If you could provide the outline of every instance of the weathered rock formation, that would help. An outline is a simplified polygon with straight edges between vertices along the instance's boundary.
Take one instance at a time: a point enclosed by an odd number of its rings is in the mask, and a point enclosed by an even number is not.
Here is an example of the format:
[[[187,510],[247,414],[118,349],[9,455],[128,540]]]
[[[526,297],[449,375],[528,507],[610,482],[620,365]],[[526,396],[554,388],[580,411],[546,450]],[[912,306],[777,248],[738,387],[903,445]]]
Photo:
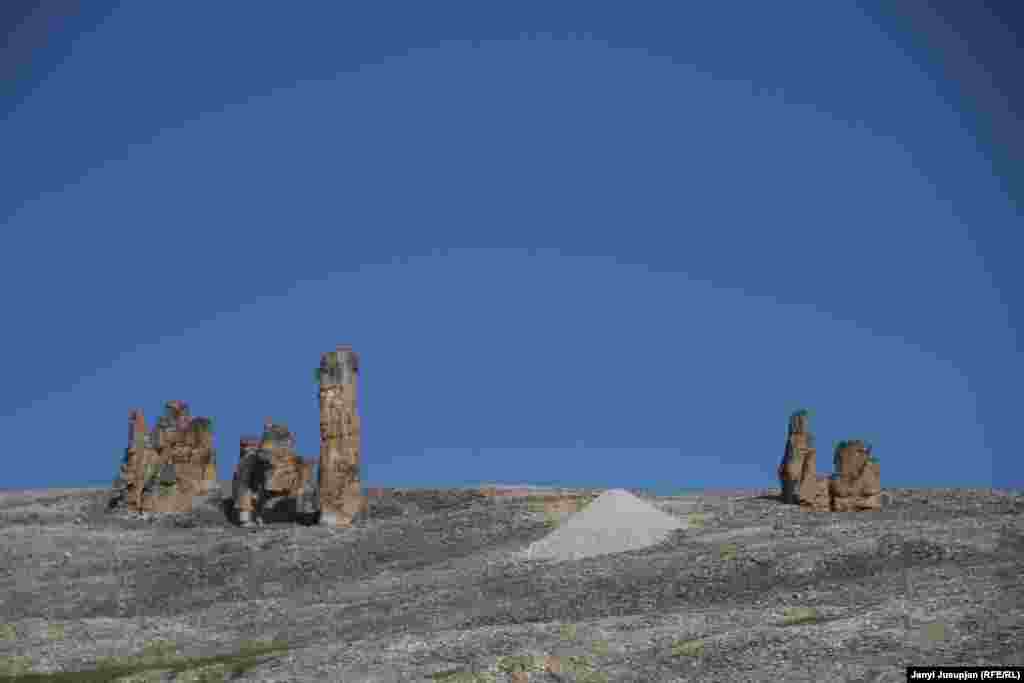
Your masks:
[[[262,456],[260,449],[261,438],[255,436],[241,436],[240,441],[239,459],[234,471],[232,483],[232,498],[234,514],[237,522],[247,525],[253,523],[256,518],[257,501],[264,477],[264,470],[269,466]]]
[[[316,514],[318,506],[317,488],[313,470],[314,463],[305,461],[295,453],[295,438],[285,425],[267,420],[261,439],[249,436],[240,438],[240,455],[233,479],[232,494],[237,521],[247,526],[258,521],[312,521]]]
[[[809,414],[804,410],[798,410],[790,416],[787,439],[783,458],[778,471],[782,492],[782,500],[787,503],[824,510],[828,510],[827,487],[823,480],[818,478],[816,464],[816,452],[813,435],[810,431]]]
[[[815,473],[812,478],[808,478],[802,483],[799,503],[802,508],[808,509],[813,511],[826,512],[830,510],[829,476],[825,474],[820,475]]]
[[[110,508],[131,507],[138,512],[138,502],[142,492],[144,481],[141,471],[145,464],[144,460],[148,451],[152,449],[151,437],[146,433],[145,420],[142,409],[129,411],[129,430],[128,443],[118,476],[113,482],[112,493],[109,503]]]
[[[129,443],[118,477],[114,482],[112,494],[109,504],[111,508],[124,507],[133,512],[190,512],[197,500],[216,492],[216,452],[213,446],[212,421],[208,418],[191,416],[187,404],[182,401],[171,401],[165,404],[165,413],[158,420],[152,431],[147,434],[145,420],[142,410],[131,410],[129,417]]]
[[[837,446],[834,457],[834,472],[829,484],[832,511],[840,512],[881,509],[880,463],[872,454],[870,445],[861,440],[841,441]]]
[[[319,383],[320,427],[319,495],[320,505],[320,523],[329,526],[349,527],[366,509],[366,501],[361,491],[360,470],[360,420],[357,411],[357,379],[359,372],[359,358],[350,345],[339,345],[335,351],[323,354],[317,374]]]
[[[807,411],[801,410],[791,414],[784,457],[778,469],[782,493],[782,501],[816,511],[835,511],[876,510],[881,508],[880,468],[877,459],[871,456],[870,446],[861,441],[842,441],[837,447],[834,459],[834,474],[830,477],[816,474],[816,451]]]

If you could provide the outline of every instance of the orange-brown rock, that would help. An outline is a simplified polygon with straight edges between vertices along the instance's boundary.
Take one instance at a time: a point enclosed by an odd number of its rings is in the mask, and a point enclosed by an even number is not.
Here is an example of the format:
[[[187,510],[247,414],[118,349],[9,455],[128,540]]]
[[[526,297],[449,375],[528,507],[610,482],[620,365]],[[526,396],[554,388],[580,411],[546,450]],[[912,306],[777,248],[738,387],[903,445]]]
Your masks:
[[[294,452],[295,438],[286,426],[267,420],[262,437],[243,437],[240,441],[240,455],[233,482],[233,498],[238,521],[245,525],[266,519],[273,521],[286,521],[312,518],[316,512],[317,502],[314,463],[305,461]]]
[[[114,483],[110,507],[123,507],[136,512],[189,512],[198,498],[209,494],[216,485],[216,452],[213,445],[212,421],[207,418],[191,416],[187,404],[182,401],[171,401],[165,404],[165,413],[158,420],[152,431],[147,434],[144,416],[142,410],[131,410],[129,416],[129,443],[118,478]]]
[[[804,479],[801,483],[799,504],[802,508],[819,512],[826,512],[830,510],[831,506],[829,486],[829,479],[827,475],[816,475]]]
[[[360,464],[360,420],[357,410],[357,381],[360,367],[358,354],[349,345],[339,345],[335,351],[323,354],[317,375],[319,380],[320,432],[319,493],[321,525],[343,527],[351,525],[367,508],[367,502],[361,491]]]
[[[816,455],[813,436],[810,431],[808,411],[800,410],[790,416],[784,455],[778,470],[782,492],[782,500],[787,503],[798,504],[813,508],[821,508],[821,485],[817,476]],[[822,509],[827,509],[827,502]]]
[[[880,510],[881,504],[880,463],[872,454],[870,445],[861,440],[842,441],[837,445],[834,457],[834,473],[829,483],[832,510],[838,512],[869,510]]]

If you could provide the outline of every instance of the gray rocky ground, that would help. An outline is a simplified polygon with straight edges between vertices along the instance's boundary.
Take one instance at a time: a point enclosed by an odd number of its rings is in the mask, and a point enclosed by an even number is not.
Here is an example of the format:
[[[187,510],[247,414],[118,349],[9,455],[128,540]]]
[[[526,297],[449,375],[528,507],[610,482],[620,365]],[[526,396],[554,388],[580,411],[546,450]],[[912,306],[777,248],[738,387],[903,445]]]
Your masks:
[[[248,530],[229,526],[213,498],[194,514],[147,521],[104,512],[105,490],[67,490],[0,494],[0,670],[25,681],[188,680],[396,682],[401,681],[901,681],[907,664],[1024,664],[1024,499],[988,490],[887,490],[883,512],[851,514],[811,513],[756,495],[649,499],[687,524],[656,547],[564,563],[524,559],[521,551],[559,523],[526,499],[488,499],[466,492],[422,492],[374,499],[371,515],[356,528],[341,530],[278,524]]]

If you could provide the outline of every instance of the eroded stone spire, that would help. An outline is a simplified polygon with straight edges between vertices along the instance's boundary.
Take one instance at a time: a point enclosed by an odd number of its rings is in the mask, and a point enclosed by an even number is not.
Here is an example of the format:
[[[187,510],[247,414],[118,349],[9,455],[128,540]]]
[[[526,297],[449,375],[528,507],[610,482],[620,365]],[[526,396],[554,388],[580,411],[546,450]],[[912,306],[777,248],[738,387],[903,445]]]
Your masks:
[[[320,523],[326,526],[348,527],[365,508],[365,500],[361,490],[360,465],[360,420],[357,410],[357,380],[359,373],[359,355],[348,345],[339,345],[335,351],[322,354],[319,371],[320,441],[319,483]]]

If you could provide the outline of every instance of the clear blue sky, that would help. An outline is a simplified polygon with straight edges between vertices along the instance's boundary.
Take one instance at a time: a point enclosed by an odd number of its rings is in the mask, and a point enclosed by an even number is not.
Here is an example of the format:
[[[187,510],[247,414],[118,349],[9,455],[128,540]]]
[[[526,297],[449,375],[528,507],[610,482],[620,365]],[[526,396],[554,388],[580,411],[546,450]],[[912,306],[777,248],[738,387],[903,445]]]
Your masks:
[[[3,235],[2,488],[110,482],[126,446],[128,409],[141,406],[151,424],[167,399],[186,399],[196,414],[214,417],[221,478],[231,477],[241,434],[257,432],[267,415],[290,425],[303,455],[318,455],[315,368],[321,353],[347,341],[360,351],[365,480],[368,485],[455,485],[492,481],[675,488],[772,486],[791,410],[811,408],[821,473],[829,471],[835,440],[869,438],[882,461],[884,485],[1020,487],[1024,478],[1015,426],[1020,414],[1021,228],[1017,98],[980,59],[1013,47],[999,18],[961,15],[975,41],[921,2],[896,15],[846,3],[625,4],[616,13],[599,4],[377,3],[140,3],[96,4],[76,15],[11,12],[0,135],[0,229]]]

